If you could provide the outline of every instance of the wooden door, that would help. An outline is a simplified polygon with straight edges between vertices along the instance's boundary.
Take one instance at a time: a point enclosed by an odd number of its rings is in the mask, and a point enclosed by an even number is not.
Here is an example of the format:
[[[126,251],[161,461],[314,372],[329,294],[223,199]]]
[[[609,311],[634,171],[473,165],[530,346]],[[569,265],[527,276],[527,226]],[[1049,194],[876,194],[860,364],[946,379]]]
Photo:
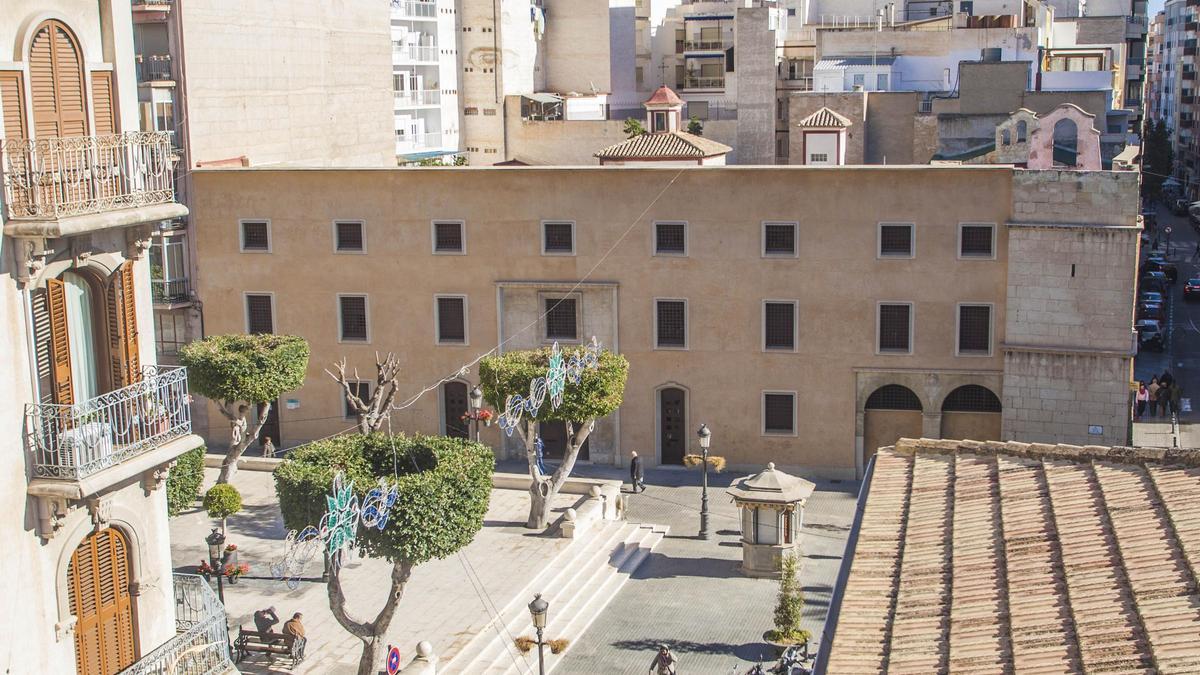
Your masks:
[[[685,392],[678,388],[671,387],[660,390],[659,394],[660,454],[660,463],[665,464],[682,464],[686,449],[685,412]]]
[[[29,64],[35,134],[37,138],[78,136],[87,135],[87,109],[82,55],[77,42],[70,29],[59,21],[51,20],[43,23],[35,33],[30,49]]]
[[[444,422],[443,436],[465,439],[469,438],[469,421],[465,421],[461,417],[468,412],[468,393],[467,384],[460,382],[448,382],[443,384],[443,400]]]
[[[91,535],[78,546],[72,557],[68,570],[68,591],[70,612],[78,619],[74,632],[77,669],[78,675],[110,675],[125,669],[136,661],[138,654],[135,634],[133,602],[129,592],[130,578],[129,548],[124,536],[116,529],[108,528]]]
[[[564,455],[567,441],[566,428],[566,423],[561,421],[539,422],[538,433],[543,442],[543,458],[561,460]],[[584,443],[578,454],[577,460],[584,461],[590,461],[590,436]]]
[[[266,421],[260,431],[258,438],[258,445],[261,449],[265,444],[266,439],[270,438],[274,446],[278,449],[282,448],[281,437],[280,438],[281,431],[279,415],[279,401],[277,398],[271,405]]]

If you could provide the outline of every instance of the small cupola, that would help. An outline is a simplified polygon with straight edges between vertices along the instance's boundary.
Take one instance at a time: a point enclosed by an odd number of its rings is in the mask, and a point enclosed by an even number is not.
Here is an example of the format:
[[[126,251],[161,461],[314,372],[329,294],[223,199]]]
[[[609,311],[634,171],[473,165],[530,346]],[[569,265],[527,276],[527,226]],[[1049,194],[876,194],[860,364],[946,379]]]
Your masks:
[[[660,86],[644,104],[647,112],[647,120],[646,129],[651,133],[663,133],[681,130],[682,109],[684,102],[673,90],[666,86]]]

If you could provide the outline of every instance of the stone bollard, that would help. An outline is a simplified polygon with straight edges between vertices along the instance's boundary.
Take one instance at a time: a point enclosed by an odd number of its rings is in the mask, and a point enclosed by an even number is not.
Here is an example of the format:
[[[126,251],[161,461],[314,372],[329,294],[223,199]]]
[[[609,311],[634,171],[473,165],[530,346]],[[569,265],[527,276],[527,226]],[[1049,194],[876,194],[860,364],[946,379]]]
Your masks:
[[[589,494],[592,499],[599,499],[601,502],[601,520],[608,520],[608,503],[607,496],[603,494],[603,493],[599,485],[594,485],[589,489]]]
[[[434,675],[437,673],[438,657],[434,654],[432,646],[428,641],[420,641],[416,647],[416,655],[412,661],[404,668],[400,672],[404,675]]]
[[[564,538],[574,538],[578,527],[578,516],[577,511],[573,508],[568,508],[564,514],[564,518],[560,525],[560,535]]]

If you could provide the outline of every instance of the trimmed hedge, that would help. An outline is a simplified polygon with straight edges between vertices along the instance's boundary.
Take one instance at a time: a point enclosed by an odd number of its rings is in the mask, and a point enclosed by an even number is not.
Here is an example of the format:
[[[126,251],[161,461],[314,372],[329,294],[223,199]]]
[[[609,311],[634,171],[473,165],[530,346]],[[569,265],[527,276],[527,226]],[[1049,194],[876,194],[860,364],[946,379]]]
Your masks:
[[[204,460],[206,448],[202,446],[177,457],[175,466],[169,470],[166,487],[168,516],[173,517],[194,505],[199,493],[199,489],[203,479]]]

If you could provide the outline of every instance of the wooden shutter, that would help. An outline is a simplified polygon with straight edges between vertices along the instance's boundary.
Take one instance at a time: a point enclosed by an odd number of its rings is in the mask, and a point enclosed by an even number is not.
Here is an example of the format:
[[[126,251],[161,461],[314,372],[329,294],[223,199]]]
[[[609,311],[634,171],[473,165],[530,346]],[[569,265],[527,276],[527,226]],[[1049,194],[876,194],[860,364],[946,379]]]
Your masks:
[[[34,35],[30,51],[29,62],[35,133],[38,138],[87,135],[87,116],[82,58],[78,45],[69,29],[60,22],[51,20],[42,24]]]
[[[0,106],[3,106],[3,127],[6,140],[13,140],[28,137],[25,121],[25,103],[22,76],[22,71],[0,71]]]
[[[133,607],[130,593],[128,547],[123,536],[116,530],[108,528],[91,535],[82,542],[72,556],[68,572],[68,594],[71,613],[76,616],[75,639],[77,671],[79,675],[108,675],[119,672],[136,661],[138,651],[134,634]]]
[[[54,403],[64,405],[74,405],[66,297],[64,283],[57,279],[48,279],[46,290],[46,302],[50,328],[51,379]]]
[[[106,304],[106,315],[108,327],[108,351],[110,366],[111,385],[114,389],[130,385],[141,380],[140,357],[138,346],[138,333],[135,290],[133,274],[133,261],[126,261],[110,278]]]
[[[110,135],[117,133],[117,123],[113,84],[113,73],[109,71],[92,71],[92,101],[95,125],[95,135]]]

